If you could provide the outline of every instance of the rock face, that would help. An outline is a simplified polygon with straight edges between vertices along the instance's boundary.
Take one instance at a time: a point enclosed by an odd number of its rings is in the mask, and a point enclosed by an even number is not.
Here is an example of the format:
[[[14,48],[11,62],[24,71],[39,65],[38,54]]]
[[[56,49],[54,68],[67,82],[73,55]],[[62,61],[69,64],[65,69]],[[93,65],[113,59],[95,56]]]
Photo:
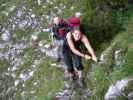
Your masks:
[[[6,31],[1,35],[2,40],[7,41],[9,41],[11,38],[11,34],[8,30],[4,30]]]
[[[46,27],[48,23],[51,22],[51,19],[55,14],[52,10],[47,12],[44,11],[47,10],[47,4],[50,3],[48,4],[54,5],[53,1],[45,0],[47,1],[38,0],[36,1],[32,1],[32,3],[40,5],[44,5],[43,6],[37,13],[42,12],[41,10],[44,9],[43,13],[41,14],[43,15],[38,15],[35,13],[35,8],[28,3],[24,0],[25,1],[21,1],[18,5],[11,1],[7,1],[3,4],[1,4],[2,11],[1,12],[0,23],[0,34],[1,32],[0,39],[0,61],[3,65],[0,66],[1,69],[4,69],[0,73],[0,79],[2,79],[2,82],[0,82],[0,99],[3,100],[16,100],[15,95],[20,96],[16,99],[18,99],[24,100],[31,97],[27,95],[34,94],[35,94],[36,90],[32,88],[31,92],[25,89],[27,85],[26,86],[27,81],[28,81],[33,78],[37,70],[37,66],[38,66],[44,61],[42,60],[46,58],[46,56],[53,58],[57,58],[57,48],[50,49],[51,45],[50,44],[45,38],[42,42],[38,36],[41,32],[48,32],[51,30],[45,30],[44,24]],[[65,9],[65,7],[62,3],[59,7],[54,7],[53,5],[53,9],[57,9],[57,13],[62,13],[61,9]],[[59,64],[58,67],[59,68],[64,71],[66,68],[64,64]],[[41,80],[37,80],[35,81],[30,83],[37,87],[40,81]],[[65,95],[66,94],[70,94],[68,90],[63,90]],[[32,97],[34,98],[32,99],[37,100],[38,99],[36,95]],[[79,12],[75,15],[79,16],[82,14]],[[62,98],[63,100],[67,99],[67,96],[66,96]],[[52,64],[49,66],[57,66],[56,64]],[[17,91],[19,91],[18,95]],[[0,1],[1,2],[3,3],[3,1]],[[46,1],[47,3],[45,6]]]
[[[133,99],[133,92],[130,92],[128,95],[129,98],[131,98],[131,100]]]
[[[38,66],[43,58],[41,55],[38,55],[31,59],[29,58],[33,55],[26,54],[27,51],[25,51],[26,49],[33,50],[34,52],[35,48],[33,48],[34,44],[34,40],[35,42],[38,38],[37,35],[38,31],[40,33],[42,29],[41,28],[39,20],[36,16],[32,11],[31,9],[27,9],[23,4],[23,6],[17,7],[16,6],[12,6],[10,10],[6,12],[7,20],[0,25],[0,31],[1,35],[0,40],[0,62],[6,62],[2,65],[1,65],[5,70],[0,75],[0,79],[4,80],[0,84],[1,88],[0,89],[2,89],[0,93],[0,99],[3,100],[6,98],[7,100],[12,99],[16,96],[16,91],[18,91],[24,88],[27,81],[31,79],[33,77],[34,73],[36,70],[36,66]],[[27,69],[25,69],[21,72],[17,74],[16,73],[21,70],[22,66],[25,66],[25,63],[27,63],[27,60],[31,60],[31,65],[29,65]],[[24,96],[28,94],[27,91],[23,90],[19,95],[20,97],[19,99],[23,98],[23,100],[27,97]],[[27,30],[27,28],[32,29],[34,30],[30,31],[37,34],[30,34],[28,38],[28,35],[29,33],[24,36],[24,35]],[[10,12],[15,13],[9,16],[9,14]],[[34,91],[29,92],[32,94],[36,92]],[[20,33],[19,29],[20,30],[24,32],[23,33]],[[39,47],[38,49],[36,48],[38,51],[39,53]],[[7,97],[9,95],[12,97]],[[3,65],[6,65],[4,68]],[[39,83],[35,83],[35,85],[37,84]],[[19,33],[15,33],[16,32],[17,32]],[[20,34],[22,35],[21,37]],[[20,38],[17,37],[19,36]]]
[[[51,58],[56,59],[58,58],[57,51],[58,47],[52,47],[48,40],[45,38],[42,41],[40,38],[41,37],[45,37],[45,34],[39,37],[39,34],[45,32],[50,32],[50,29],[45,29],[48,23],[51,23],[53,17],[57,15],[67,17],[67,13],[64,16],[64,11],[72,13],[72,15],[77,17],[81,17],[85,13],[82,13],[83,9],[78,9],[73,5],[72,7],[70,3],[65,2],[65,0],[59,0],[58,4],[55,0],[17,0],[17,4],[11,0],[5,0],[0,1],[5,4],[0,4],[0,42],[0,100],[38,100],[37,94],[38,90],[40,94],[43,94],[41,89],[39,87],[45,87],[43,81],[49,88],[49,80],[54,80],[53,76],[55,76],[54,72],[50,73],[51,69],[55,67],[65,73],[66,67],[65,63],[51,63]],[[126,63],[126,60],[121,60],[121,55],[122,57],[125,51],[126,53],[126,49],[118,49],[111,53],[111,59],[108,59],[108,53],[106,52],[102,53],[99,64],[105,64],[110,61],[110,65],[114,67],[121,67],[122,63]],[[71,85],[66,79],[63,84],[64,84],[64,88],[60,89],[56,94],[54,100],[71,100],[72,97],[75,100],[80,99],[75,96],[77,90],[70,88]],[[117,90],[123,91],[124,86],[125,88],[131,79],[123,80],[119,81],[114,85],[110,86],[108,91],[105,96],[105,99],[110,100],[110,98],[114,98],[121,95]],[[79,88],[79,97],[83,99],[80,100],[88,100],[91,94],[91,93],[87,86],[85,89]],[[93,68],[96,65],[91,64],[91,68],[88,74],[88,79],[91,80],[93,75],[92,74]],[[48,77],[46,72],[45,74],[45,70],[42,70],[42,64],[49,68],[50,74]],[[130,98],[133,98],[133,92],[129,92],[127,96]],[[49,90],[50,96],[53,96],[53,91]],[[46,61],[48,56],[50,64],[44,64],[48,62]],[[42,77],[40,73],[42,71],[44,73]],[[33,88],[28,88],[29,84]],[[75,3],[76,0],[71,1]],[[44,63],[45,59],[46,62]],[[59,83],[59,81],[56,82]],[[113,48],[108,48],[111,49]]]
[[[127,87],[129,82],[133,80],[133,79],[124,79],[119,81],[118,81],[114,84],[110,86],[106,94],[105,95],[105,100],[115,100],[116,98],[116,97],[120,96],[124,96],[126,98],[130,100],[129,98],[133,97],[132,96],[131,94],[133,93],[129,93],[129,95],[126,95],[124,92],[124,88]]]

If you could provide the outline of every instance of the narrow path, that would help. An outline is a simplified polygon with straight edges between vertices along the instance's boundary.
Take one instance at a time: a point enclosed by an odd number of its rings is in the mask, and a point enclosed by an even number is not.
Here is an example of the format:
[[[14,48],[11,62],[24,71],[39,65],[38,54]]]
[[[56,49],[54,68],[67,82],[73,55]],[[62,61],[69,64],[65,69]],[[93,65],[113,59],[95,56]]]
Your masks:
[[[88,100],[90,96],[91,92],[90,94],[90,89],[86,88],[88,87],[81,88],[78,86],[77,81],[73,82],[73,83],[69,81],[71,80],[66,79],[65,72],[66,74],[66,67],[64,63],[65,62],[60,62],[62,63],[52,63],[51,66],[56,67],[64,73],[64,81],[63,79],[64,83],[64,87],[63,89],[59,89],[61,90],[55,94],[57,95],[52,99],[57,100]],[[49,44],[45,44],[44,46],[45,47],[41,49],[46,55],[47,56],[53,58],[55,58],[56,60],[57,56],[57,48],[50,48],[50,45]]]

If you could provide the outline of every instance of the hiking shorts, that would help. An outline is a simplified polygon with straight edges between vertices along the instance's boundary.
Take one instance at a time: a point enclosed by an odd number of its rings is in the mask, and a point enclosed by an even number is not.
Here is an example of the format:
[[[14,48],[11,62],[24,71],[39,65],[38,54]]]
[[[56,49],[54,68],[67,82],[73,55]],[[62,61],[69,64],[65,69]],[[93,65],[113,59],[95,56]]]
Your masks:
[[[73,73],[74,71],[74,67],[78,70],[83,70],[83,66],[81,62],[81,57],[77,55],[73,54],[69,48],[65,48],[63,51],[63,53],[64,61],[67,67],[68,72]]]

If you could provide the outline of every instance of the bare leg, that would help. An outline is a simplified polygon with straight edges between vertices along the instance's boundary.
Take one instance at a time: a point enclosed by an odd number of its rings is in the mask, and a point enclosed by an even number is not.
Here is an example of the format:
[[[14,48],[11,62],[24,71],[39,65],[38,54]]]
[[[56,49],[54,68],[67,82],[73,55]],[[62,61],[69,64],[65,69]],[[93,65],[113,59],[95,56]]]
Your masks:
[[[82,77],[82,71],[81,70],[76,72],[78,72],[78,78],[81,79]]]
[[[78,70],[77,73],[78,71],[78,83],[81,88],[82,88],[86,85],[85,84],[83,77],[83,74],[82,76],[83,72],[82,70]]]

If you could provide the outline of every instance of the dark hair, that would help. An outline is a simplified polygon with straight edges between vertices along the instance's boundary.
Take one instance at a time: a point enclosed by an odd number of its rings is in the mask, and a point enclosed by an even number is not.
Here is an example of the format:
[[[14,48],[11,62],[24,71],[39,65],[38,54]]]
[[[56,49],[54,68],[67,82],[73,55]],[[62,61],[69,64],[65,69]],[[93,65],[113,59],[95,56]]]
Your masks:
[[[80,31],[80,28],[78,27],[74,27],[71,32],[74,32],[76,30]]]

